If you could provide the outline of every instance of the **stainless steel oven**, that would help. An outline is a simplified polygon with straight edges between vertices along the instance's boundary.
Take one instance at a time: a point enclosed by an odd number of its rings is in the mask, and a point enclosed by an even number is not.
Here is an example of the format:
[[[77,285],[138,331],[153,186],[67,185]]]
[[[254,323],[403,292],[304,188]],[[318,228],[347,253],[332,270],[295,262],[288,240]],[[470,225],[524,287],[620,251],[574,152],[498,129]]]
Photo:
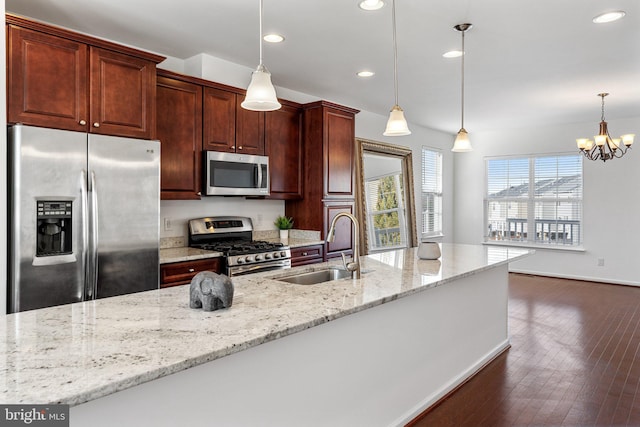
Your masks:
[[[221,252],[224,257],[224,273],[230,277],[252,273],[291,268],[291,252],[289,247],[279,242],[255,241],[251,238],[253,233],[251,219],[246,217],[224,216],[193,219],[189,221],[189,246],[207,250]]]

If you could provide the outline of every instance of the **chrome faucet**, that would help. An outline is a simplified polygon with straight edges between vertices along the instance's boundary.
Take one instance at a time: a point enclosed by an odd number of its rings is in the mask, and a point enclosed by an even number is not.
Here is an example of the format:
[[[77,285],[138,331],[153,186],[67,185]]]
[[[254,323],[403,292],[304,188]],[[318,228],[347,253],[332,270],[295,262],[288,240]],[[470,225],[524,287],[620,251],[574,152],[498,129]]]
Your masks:
[[[359,279],[361,273],[359,256],[360,258],[359,243],[359,224],[357,219],[351,213],[341,212],[334,216],[329,229],[327,237],[327,243],[333,242],[335,238],[335,227],[337,220],[341,217],[347,217],[353,223],[354,237],[353,258],[352,262],[347,263],[344,252],[341,253],[342,258],[345,269],[351,272],[353,279]]]

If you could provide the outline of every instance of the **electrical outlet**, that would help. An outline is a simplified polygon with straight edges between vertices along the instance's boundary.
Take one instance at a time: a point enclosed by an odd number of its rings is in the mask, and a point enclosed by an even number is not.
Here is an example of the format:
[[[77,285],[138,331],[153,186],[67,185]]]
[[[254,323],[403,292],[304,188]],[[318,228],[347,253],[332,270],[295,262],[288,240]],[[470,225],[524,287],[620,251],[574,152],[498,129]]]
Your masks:
[[[605,259],[603,258],[598,258],[597,262],[597,266],[604,266],[605,264]]]
[[[163,218],[164,226],[164,230],[167,231],[171,231],[172,229],[172,222],[170,218]]]

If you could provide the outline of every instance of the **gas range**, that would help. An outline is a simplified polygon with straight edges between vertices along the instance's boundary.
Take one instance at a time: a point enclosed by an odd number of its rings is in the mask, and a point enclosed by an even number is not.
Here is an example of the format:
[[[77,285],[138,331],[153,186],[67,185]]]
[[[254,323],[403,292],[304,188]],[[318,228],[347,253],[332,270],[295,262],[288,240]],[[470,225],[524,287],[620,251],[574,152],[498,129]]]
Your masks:
[[[252,240],[253,229],[251,219],[246,217],[224,216],[193,219],[189,221],[189,246],[201,249],[215,251],[223,253],[225,262],[225,272],[229,277],[256,272],[289,268],[291,267],[291,253],[289,247],[279,242],[256,241]]]

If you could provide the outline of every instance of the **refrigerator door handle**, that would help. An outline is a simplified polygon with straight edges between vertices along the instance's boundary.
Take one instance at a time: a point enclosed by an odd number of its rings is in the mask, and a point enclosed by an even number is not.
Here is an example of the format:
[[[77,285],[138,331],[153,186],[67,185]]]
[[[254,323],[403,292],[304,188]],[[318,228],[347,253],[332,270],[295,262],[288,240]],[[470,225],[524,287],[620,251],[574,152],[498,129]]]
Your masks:
[[[81,194],[82,244],[81,259],[82,271],[84,271],[84,279],[82,301],[87,300],[90,293],[89,287],[90,279],[90,271],[88,267],[89,257],[89,237],[88,214],[88,204],[87,171],[83,169],[81,175]]]
[[[91,170],[90,177],[91,207],[90,226],[91,227],[90,234],[91,236],[89,250],[89,268],[87,269],[89,277],[87,285],[88,293],[87,300],[95,299],[97,294],[98,264],[98,202],[95,172]]]

